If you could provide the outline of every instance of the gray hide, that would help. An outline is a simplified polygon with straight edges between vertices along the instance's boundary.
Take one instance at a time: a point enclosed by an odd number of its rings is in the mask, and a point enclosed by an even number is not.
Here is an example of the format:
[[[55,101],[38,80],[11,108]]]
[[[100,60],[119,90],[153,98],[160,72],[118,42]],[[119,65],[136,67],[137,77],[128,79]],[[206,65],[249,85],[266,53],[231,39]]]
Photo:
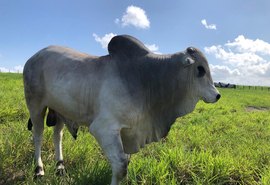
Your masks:
[[[107,99],[107,97],[103,97],[101,92],[105,84],[109,85],[106,90],[110,99],[112,98],[119,99],[119,111],[114,113],[121,125],[121,135],[125,153],[134,153],[146,144],[166,136],[171,126],[177,117],[184,115],[192,111],[200,97],[192,97],[192,86],[195,66],[190,65],[195,61],[206,67],[207,72],[209,72],[207,61],[199,50],[192,48],[194,53],[182,52],[171,55],[157,55],[152,53],[138,40],[130,36],[125,35],[123,36],[117,36],[112,39],[108,46],[109,56],[95,57],[86,54],[80,53],[70,49],[57,46],[51,46],[40,51],[29,60],[25,66],[24,75],[24,79],[26,90],[26,100],[31,99],[33,96],[44,97],[44,105],[51,108],[67,119],[82,123],[89,126],[98,114],[102,106],[107,106],[114,110],[114,105],[108,105],[101,103],[102,98]]]
[[[112,184],[117,184],[124,174],[126,167],[126,158],[124,153],[129,154],[135,153],[146,144],[157,141],[166,136],[177,117],[185,115],[193,111],[196,104],[200,99],[207,103],[214,103],[221,97],[213,84],[207,60],[198,49],[191,47],[182,52],[168,55],[160,55],[152,53],[139,40],[127,35],[113,37],[108,46],[109,55],[98,57],[78,52],[68,48],[57,46],[50,46],[40,51],[30,58],[25,65],[23,74],[26,100],[36,135],[35,144],[36,148],[40,147],[41,140],[38,136],[41,132],[46,108],[54,110],[61,120],[65,120],[70,129],[82,125],[88,126],[90,131],[96,138],[112,164],[113,172]],[[43,166],[40,155],[40,151],[36,149],[36,156],[39,166]]]

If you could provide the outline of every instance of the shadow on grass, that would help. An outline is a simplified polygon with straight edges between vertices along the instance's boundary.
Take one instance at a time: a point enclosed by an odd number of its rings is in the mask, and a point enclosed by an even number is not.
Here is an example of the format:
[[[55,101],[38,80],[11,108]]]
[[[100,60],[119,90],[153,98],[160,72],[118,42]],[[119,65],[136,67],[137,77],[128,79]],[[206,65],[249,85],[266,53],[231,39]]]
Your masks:
[[[21,171],[19,171],[15,173],[10,173],[9,175],[5,174],[4,173],[3,169],[0,169],[0,185],[10,185],[19,184],[25,181],[26,178],[24,173]]]

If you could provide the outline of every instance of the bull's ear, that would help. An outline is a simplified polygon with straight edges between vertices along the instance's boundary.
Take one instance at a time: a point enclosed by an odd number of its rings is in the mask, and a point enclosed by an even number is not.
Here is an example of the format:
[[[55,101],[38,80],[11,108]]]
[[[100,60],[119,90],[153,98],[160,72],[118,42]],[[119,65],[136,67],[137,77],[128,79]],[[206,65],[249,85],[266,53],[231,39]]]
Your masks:
[[[183,62],[183,63],[185,67],[191,65],[195,63],[195,61],[190,57],[186,57]]]
[[[195,55],[193,54],[196,53],[196,49],[193,47],[188,47],[186,50],[187,55],[184,61],[184,66],[188,66],[194,64],[195,62],[193,58],[191,56]]]

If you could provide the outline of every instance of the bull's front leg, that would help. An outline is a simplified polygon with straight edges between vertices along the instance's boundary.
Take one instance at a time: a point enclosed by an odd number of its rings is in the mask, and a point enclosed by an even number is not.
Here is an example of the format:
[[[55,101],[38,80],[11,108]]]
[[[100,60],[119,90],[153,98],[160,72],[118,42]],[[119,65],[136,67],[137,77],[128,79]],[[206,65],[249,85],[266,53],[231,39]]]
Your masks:
[[[94,125],[94,124],[90,126],[90,130],[91,134],[95,137],[109,161],[111,165],[112,171],[112,176],[111,185],[119,185],[122,179],[127,175],[128,159],[128,155],[124,153],[122,142],[120,134],[120,130],[113,128],[105,127],[104,129],[103,124],[98,124]]]

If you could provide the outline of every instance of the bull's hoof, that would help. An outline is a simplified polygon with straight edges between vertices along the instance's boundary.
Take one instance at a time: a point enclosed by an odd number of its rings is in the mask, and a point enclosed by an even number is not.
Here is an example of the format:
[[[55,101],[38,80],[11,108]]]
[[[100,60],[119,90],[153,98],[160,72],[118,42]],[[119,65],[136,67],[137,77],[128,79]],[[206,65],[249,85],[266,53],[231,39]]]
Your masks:
[[[66,174],[66,170],[64,169],[57,169],[56,171],[56,175],[59,176],[65,176]]]
[[[44,176],[44,169],[42,167],[38,166],[35,168],[34,180],[35,179],[39,179]]]
[[[64,166],[63,161],[58,161],[56,165],[56,175],[59,176],[64,176],[66,173],[65,167]]]

